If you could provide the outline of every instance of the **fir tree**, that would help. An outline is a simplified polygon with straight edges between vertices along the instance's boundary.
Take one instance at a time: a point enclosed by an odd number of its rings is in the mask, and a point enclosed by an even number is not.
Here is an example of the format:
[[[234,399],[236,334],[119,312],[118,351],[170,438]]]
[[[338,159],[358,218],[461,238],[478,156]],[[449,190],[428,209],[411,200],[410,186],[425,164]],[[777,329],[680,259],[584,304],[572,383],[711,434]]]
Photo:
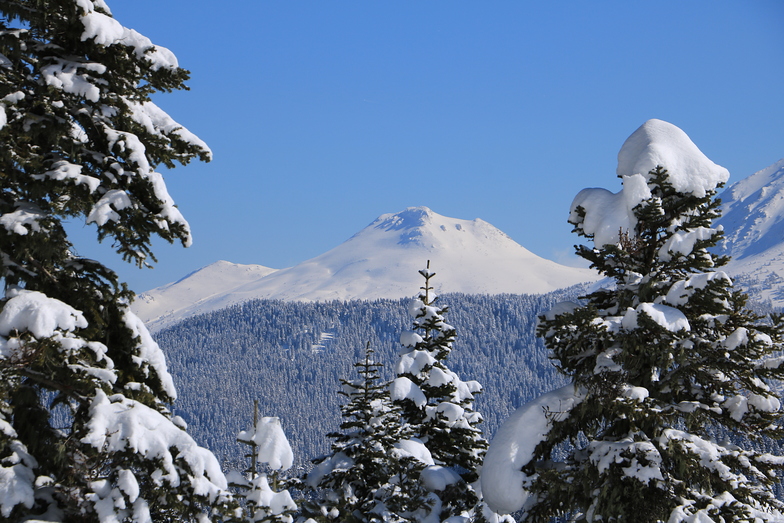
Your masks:
[[[250,458],[250,467],[245,471],[246,477],[239,474],[230,479],[233,486],[240,490],[239,496],[245,500],[245,509],[241,521],[249,523],[292,523],[297,507],[287,488],[293,485],[293,481],[280,475],[293,465],[293,453],[277,417],[258,418],[258,401],[254,401],[253,430],[243,431],[238,435],[238,441],[251,447],[251,453],[245,457]],[[258,465],[266,465],[270,470],[269,475],[258,470]]]
[[[189,227],[175,206],[156,167],[210,158],[210,149],[149,100],[152,93],[183,88],[189,73],[178,67],[174,54],[115,21],[103,0],[16,0],[0,5],[0,276],[6,286],[0,313],[0,518],[11,521],[31,519],[54,521],[189,521],[224,503],[226,483],[215,457],[195,444],[166,406],[177,396],[162,353],[140,321],[127,309],[133,294],[102,263],[78,257],[62,223],[80,219],[96,227],[99,240],[108,239],[124,258],[141,266],[154,259],[150,246],[152,235],[189,244]]]
[[[577,197],[570,220],[579,234],[594,240],[595,247],[579,246],[576,251],[616,285],[589,294],[581,304],[564,304],[542,317],[537,333],[543,337],[558,368],[573,380],[573,384],[544,396],[519,412],[511,423],[521,431],[517,441],[531,452],[516,464],[523,490],[507,509],[523,508],[525,521],[543,521],[566,513],[575,521],[661,522],[712,521],[780,521],[783,505],[770,490],[784,459],[754,450],[747,441],[782,437],[780,402],[769,381],[782,378],[781,358],[770,358],[781,349],[783,325],[780,315],[764,320],[745,308],[746,296],[733,289],[730,277],[717,269],[727,260],[710,252],[722,234],[710,224],[719,215],[715,190],[726,177],[704,171],[715,165],[693,153],[692,158],[674,157],[670,163],[681,169],[700,167],[691,173],[681,170],[669,173],[662,164],[643,175],[624,176],[624,192],[614,196],[631,200],[629,228],[613,231],[596,224],[601,212],[607,217],[607,196],[599,206],[596,189],[589,189]],[[515,456],[493,441],[483,473],[483,487],[499,473],[499,460]],[[639,145],[641,134],[656,137],[686,134],[664,122],[651,121],[626,142]],[[654,146],[682,151],[695,146],[690,142],[680,149],[658,142]],[[642,151],[651,157],[658,152],[653,146]],[[507,438],[504,427],[495,438]]]
[[[341,408],[343,419],[340,432],[327,435],[333,439],[332,454],[315,461],[315,466],[305,479],[305,487],[315,492],[318,500],[303,503],[303,514],[320,522],[356,522],[415,521],[429,514],[433,499],[421,486],[417,478],[429,460],[421,443],[410,440],[410,431],[400,423],[400,412],[389,400],[388,384],[380,382],[379,369],[383,366],[370,360],[373,352],[368,343],[364,360],[356,363],[360,379],[351,381],[341,380],[344,389],[338,392],[348,400]]]
[[[410,311],[413,317],[413,330],[401,334],[403,349],[396,368],[397,377],[392,386],[392,399],[402,409],[403,423],[409,425],[414,434],[428,449],[436,466],[445,468],[453,474],[454,481],[448,481],[438,489],[441,519],[456,516],[484,518],[481,502],[473,484],[478,478],[478,470],[488,445],[477,425],[483,420],[473,407],[474,395],[482,389],[477,381],[462,381],[446,364],[456,336],[455,328],[445,322],[448,308],[439,306],[430,281],[435,275],[428,260],[427,268],[419,271],[425,282],[418,297],[410,304]]]

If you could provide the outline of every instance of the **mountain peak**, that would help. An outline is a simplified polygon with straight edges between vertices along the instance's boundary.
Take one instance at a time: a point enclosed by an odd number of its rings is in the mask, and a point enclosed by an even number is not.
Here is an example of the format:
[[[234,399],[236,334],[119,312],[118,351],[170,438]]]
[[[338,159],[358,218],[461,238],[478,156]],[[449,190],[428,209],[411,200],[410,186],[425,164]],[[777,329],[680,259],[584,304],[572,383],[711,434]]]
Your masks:
[[[402,211],[397,213],[384,214],[377,218],[371,225],[389,231],[417,228],[425,225],[432,219],[435,214],[429,207],[420,206],[418,207],[409,207]]]
[[[427,227],[432,221],[435,214],[432,210],[427,207],[419,206],[421,207],[409,207],[400,212],[382,215],[368,226],[387,232],[395,232],[399,231],[399,237],[398,244],[403,245],[419,243],[423,236],[423,228]]]
[[[226,291],[210,294],[194,301],[192,296],[176,313],[162,319],[137,308],[137,313],[154,328],[160,328],[190,316],[257,298],[305,301],[399,298],[415,295],[421,284],[419,272],[430,259],[431,266],[438,274],[435,292],[459,292],[469,294],[498,294],[505,293],[534,294],[546,292],[599,278],[595,271],[563,266],[535,255],[490,224],[482,220],[464,220],[442,216],[425,207],[410,207],[400,212],[382,215],[347,241],[320,256],[257,278],[249,278],[244,284],[227,286]],[[150,291],[144,295],[153,296],[162,292],[175,295],[182,282]]]

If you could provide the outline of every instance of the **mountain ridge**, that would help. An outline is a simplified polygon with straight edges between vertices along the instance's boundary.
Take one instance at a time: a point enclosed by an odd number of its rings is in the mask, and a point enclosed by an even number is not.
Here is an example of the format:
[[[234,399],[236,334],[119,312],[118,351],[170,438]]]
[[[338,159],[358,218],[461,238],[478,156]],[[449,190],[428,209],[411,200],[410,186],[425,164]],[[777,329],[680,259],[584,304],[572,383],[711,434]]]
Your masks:
[[[276,270],[261,266],[243,266],[226,262],[210,265],[177,282],[143,293],[134,304],[134,311],[155,331],[187,317],[258,298],[292,301],[318,301],[407,297],[415,294],[421,284],[417,271],[429,261],[438,274],[436,291],[475,294],[539,294],[581,283],[598,279],[598,274],[593,270],[564,266],[537,256],[518,244],[503,232],[482,219],[464,220],[442,216],[426,207],[410,207],[400,212],[383,214],[340,245],[316,257],[289,268]],[[210,282],[211,287],[202,291],[194,290],[194,284],[199,281]]]
[[[717,249],[719,253],[731,256],[731,260],[723,270],[741,280],[745,291],[759,302],[769,302],[771,307],[784,308],[784,158],[773,164],[731,185],[720,194],[722,215],[714,224],[723,226],[725,233],[724,239]]]

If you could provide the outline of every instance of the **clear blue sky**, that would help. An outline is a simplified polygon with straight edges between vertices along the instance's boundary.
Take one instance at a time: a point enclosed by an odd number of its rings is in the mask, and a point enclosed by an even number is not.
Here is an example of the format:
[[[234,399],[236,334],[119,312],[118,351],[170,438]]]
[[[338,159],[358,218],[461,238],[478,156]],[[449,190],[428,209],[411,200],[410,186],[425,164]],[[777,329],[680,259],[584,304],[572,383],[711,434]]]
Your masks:
[[[218,259],[283,268],[314,257],[343,242],[381,214],[424,204],[440,214],[463,219],[483,218],[540,256],[564,262],[578,240],[565,220],[572,199],[582,187],[621,188],[615,176],[616,154],[626,137],[648,118],[660,118],[681,127],[710,159],[730,169],[733,182],[784,158],[784,4],[780,1],[527,1],[265,1],[107,0],[116,19],[173,51],[192,76],[189,92],[158,95],[154,101],[213,148],[214,160],[165,172],[169,190],[191,224],[195,243],[190,249],[158,243],[156,269],[139,271],[93,247],[93,236],[79,233],[75,239],[79,253],[103,259],[139,292],[173,281]]]

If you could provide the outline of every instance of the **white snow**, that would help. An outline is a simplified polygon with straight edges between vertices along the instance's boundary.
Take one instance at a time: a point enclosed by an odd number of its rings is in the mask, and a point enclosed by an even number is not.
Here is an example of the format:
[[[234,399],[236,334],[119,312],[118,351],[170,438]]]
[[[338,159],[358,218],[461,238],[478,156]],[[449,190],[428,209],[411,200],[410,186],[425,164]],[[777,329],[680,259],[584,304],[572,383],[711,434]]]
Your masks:
[[[131,200],[129,196],[124,190],[114,189],[106,192],[96,204],[87,216],[86,223],[95,223],[99,226],[103,226],[110,221],[117,221],[120,217],[117,211],[121,211],[132,206]]]
[[[134,338],[138,338],[138,342],[136,347],[138,354],[134,355],[133,359],[136,364],[141,366],[148,365],[154,369],[163,386],[163,389],[172,400],[176,399],[177,393],[171,375],[169,374],[164,354],[142,321],[132,312],[128,309],[124,309],[123,318],[125,324],[131,331]]]
[[[29,455],[25,446],[16,439],[17,434],[10,424],[3,419],[0,414],[0,432],[10,440],[6,450],[9,455],[0,461],[0,516],[8,518],[16,505],[22,505],[30,509],[35,502],[34,495],[34,486],[35,476],[33,470],[38,465],[35,459]]]
[[[164,111],[151,101],[140,103],[124,98],[124,100],[128,105],[132,119],[144,127],[148,133],[155,135],[167,134],[174,134],[186,142],[211,153],[210,149],[207,144],[174,120]]]
[[[559,316],[565,314],[570,314],[574,312],[574,311],[581,306],[575,302],[572,301],[560,302],[556,304],[550,309],[544,313],[545,320],[552,321]]]
[[[666,168],[670,175],[669,181],[677,191],[703,197],[711,190],[715,190],[720,183],[725,183],[729,178],[728,170],[712,162],[701,152],[684,131],[670,123],[655,119],[647,121],[626,140],[618,155],[618,164],[616,172],[619,177],[639,174],[647,178],[649,171],[658,166]]]
[[[402,374],[408,374],[417,375],[426,367],[434,365],[437,361],[429,352],[422,350],[415,350],[401,355],[395,367],[395,373],[399,375]]]
[[[421,473],[420,477],[426,489],[433,491],[443,491],[447,486],[458,483],[462,480],[460,477],[453,469],[437,465],[431,465],[424,469]]]
[[[156,319],[155,326],[166,326],[188,315],[182,311],[191,308],[197,309],[212,298],[226,294],[250,281],[255,281],[276,271],[277,270],[259,265],[248,265],[236,264],[225,261],[219,261],[187,275],[178,281],[139,295],[131,307],[145,322],[148,326],[153,327],[149,320]]]
[[[638,386],[631,386],[627,385],[622,393],[624,397],[628,398],[635,401],[642,401],[648,397],[649,397],[649,392],[646,388]]]
[[[415,347],[419,343],[423,341],[422,337],[414,331],[403,331],[400,336],[400,343],[405,347]]]
[[[465,409],[454,403],[448,402],[441,402],[436,408],[436,412],[443,415],[449,422],[454,423],[459,420],[463,419],[465,413]]]
[[[38,339],[48,338],[54,335],[56,330],[67,331],[73,331],[78,328],[87,328],[87,322],[82,313],[61,301],[51,298],[40,292],[15,289],[10,289],[6,295],[11,298],[6,302],[0,314],[0,336],[8,337],[14,331],[28,331]]]
[[[188,434],[174,425],[167,417],[143,404],[119,395],[108,396],[98,388],[90,408],[90,420],[87,427],[88,431],[81,441],[105,452],[117,452],[130,451],[150,460],[157,458],[161,460],[162,471],[154,471],[150,477],[156,484],[177,486],[186,481],[192,484],[194,493],[215,499],[227,489],[227,483],[216,458],[211,452],[198,446]],[[174,462],[182,459],[188,466],[187,476]]]
[[[784,269],[784,196],[784,159],[732,185],[721,194],[723,216],[715,222],[714,226],[723,226],[726,239],[719,245],[721,253],[731,255],[733,260],[723,269],[734,276],[744,276],[744,289],[754,292],[754,298],[762,301],[770,300],[772,307],[784,307],[784,294],[780,292]]]
[[[64,160],[58,160],[52,166],[50,170],[41,175],[33,175],[32,178],[38,180],[42,180],[47,178],[59,181],[69,179],[74,181],[77,185],[82,184],[87,185],[91,193],[95,191],[100,184],[100,180],[91,176],[82,175],[82,166],[70,163]]]
[[[696,290],[700,290],[706,288],[708,284],[715,279],[724,280],[731,285],[732,281],[728,275],[722,271],[697,274],[685,280],[681,280],[674,282],[668,291],[664,299],[668,303],[674,306],[685,305]]]
[[[659,259],[666,262],[671,260],[673,254],[688,255],[693,251],[697,241],[709,240],[717,233],[719,229],[700,227],[695,229],[687,231],[678,231],[672,234],[660,249],[658,254]]]
[[[51,64],[41,67],[41,74],[48,85],[70,94],[74,94],[96,103],[100,98],[100,88],[90,81],[89,71],[100,74],[106,73],[106,67],[102,64],[77,62],[56,58]]]
[[[616,194],[601,188],[589,188],[581,190],[573,201],[570,210],[569,223],[578,223],[577,207],[582,207],[586,213],[580,227],[586,234],[593,235],[595,246],[618,243],[620,231],[627,232],[632,231],[637,224],[637,220],[632,211],[641,202],[651,197],[645,178],[641,175],[623,176],[623,189]]]
[[[463,220],[442,216],[425,207],[413,207],[398,213],[383,215],[344,243],[326,253],[293,267],[276,271],[263,276],[248,274],[244,284],[231,280],[222,293],[207,289],[202,295],[185,289],[188,283],[172,284],[145,293],[146,301],[138,300],[133,308],[155,330],[193,315],[216,310],[253,298],[312,301],[391,298],[411,297],[422,284],[418,271],[427,260],[431,260],[431,270],[437,274],[435,292],[460,292],[472,294],[525,293],[543,293],[575,284],[598,279],[598,274],[592,270],[566,267],[535,255],[483,220]],[[165,294],[168,304],[164,313],[153,303]]]
[[[123,469],[118,472],[118,488],[126,494],[130,502],[135,502],[140,493],[140,488],[137,480],[134,474],[131,470]]]
[[[781,402],[775,395],[761,395],[750,393],[748,397],[748,405],[760,412],[765,412],[769,413],[776,412],[781,409]]]
[[[247,501],[253,501],[260,511],[266,512],[270,515],[280,515],[287,511],[295,511],[297,507],[288,490],[284,490],[280,492],[275,492],[270,488],[267,476],[263,474],[252,480],[253,488],[247,496]]]
[[[238,439],[245,442],[254,442],[257,446],[257,459],[259,463],[266,463],[274,470],[287,470],[293,465],[293,452],[282,428],[279,418],[275,417],[262,417],[257,423],[253,431],[243,431],[239,434]]]
[[[638,321],[640,313],[644,313],[653,321],[671,332],[677,332],[681,330],[690,331],[690,325],[687,318],[681,311],[676,308],[661,304],[647,303],[641,303],[635,308],[628,308],[622,320],[621,324],[624,329],[631,330],[639,327]]]
[[[613,463],[628,465],[622,468],[625,477],[634,478],[647,485],[653,479],[664,480],[660,467],[662,460],[661,455],[653,444],[649,441],[634,441],[632,436],[616,441],[610,441],[600,440],[591,442],[588,447],[591,462],[595,465],[600,473],[605,472]],[[643,463],[637,456],[645,458]],[[635,456],[630,460],[625,456]]]
[[[599,188],[583,189],[575,198],[571,206],[569,221],[593,237],[595,247],[618,243],[620,232],[632,234],[637,221],[632,211],[638,205],[652,196],[648,187],[649,171],[660,165],[668,170],[670,183],[680,192],[703,196],[729,178],[728,171],[712,162],[698,149],[684,132],[672,124],[654,119],[646,122],[627,139],[618,155],[617,175],[622,178],[623,188],[618,194]],[[682,237],[683,244],[671,245],[671,249],[685,249],[690,237]],[[585,210],[585,217],[581,220],[577,213],[578,206]]]
[[[398,441],[394,446],[398,458],[402,458],[409,457],[417,460],[427,465],[431,466],[435,464],[430,452],[423,442],[416,438],[409,439]]]
[[[342,452],[331,456],[314,466],[312,470],[307,475],[305,480],[306,484],[312,488],[317,488],[322,479],[328,474],[336,470],[343,471],[348,470],[354,466],[354,460]]]
[[[518,409],[503,423],[496,433],[488,449],[481,472],[481,488],[486,502],[493,511],[502,514],[509,514],[524,508],[530,494],[525,490],[525,485],[534,478],[528,476],[520,470],[529,463],[533,457],[536,446],[545,440],[554,420],[564,419],[583,399],[583,394],[575,389],[573,383],[559,389],[546,393]]]
[[[94,11],[90,2],[80,2],[87,13],[80,17],[84,30],[81,36],[82,41],[93,39],[97,44],[105,46],[120,45],[132,47],[137,58],[144,58],[150,61],[153,69],[178,67],[177,59],[171,51],[161,46],[154,46],[148,38],[131,29],[125,28],[116,20],[106,14]]]
[[[390,397],[393,401],[397,401],[407,399],[412,401],[417,407],[421,407],[427,403],[427,399],[422,390],[407,377],[398,377],[390,383]]]
[[[16,202],[16,208],[13,212],[4,214],[0,216],[0,224],[8,231],[20,235],[27,235],[30,231],[37,232],[42,231],[39,221],[46,218],[46,214],[33,204],[25,202]],[[31,227],[29,231],[26,226]]]
[[[744,345],[748,343],[748,329],[741,327],[739,327],[728,336],[723,340],[722,345],[728,350],[735,350],[738,346]]]

